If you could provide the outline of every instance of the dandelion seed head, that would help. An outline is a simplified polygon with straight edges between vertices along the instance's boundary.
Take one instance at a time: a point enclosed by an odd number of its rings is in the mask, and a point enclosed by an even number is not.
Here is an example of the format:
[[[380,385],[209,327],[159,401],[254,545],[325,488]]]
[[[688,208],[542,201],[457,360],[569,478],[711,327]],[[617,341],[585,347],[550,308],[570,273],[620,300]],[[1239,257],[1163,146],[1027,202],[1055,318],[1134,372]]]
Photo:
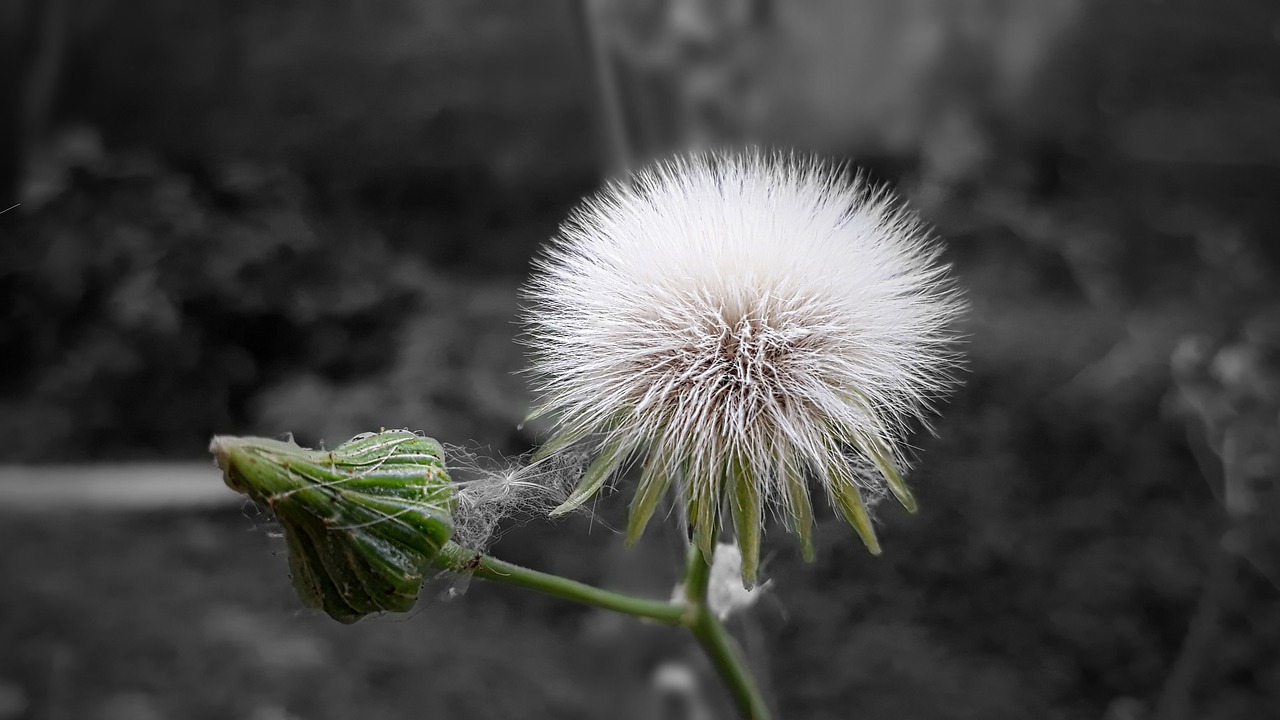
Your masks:
[[[926,228],[891,195],[818,160],[752,153],[704,154],[663,163],[636,174],[631,184],[613,184],[582,204],[546,248],[526,289],[528,333],[538,410],[556,418],[557,432],[547,445],[554,452],[588,438],[600,443],[599,457],[567,504],[581,503],[636,452],[644,455],[628,536],[638,536],[667,487],[677,488],[696,540],[709,556],[723,516],[730,516],[744,557],[743,578],[754,583],[763,513],[767,507],[799,532],[807,556],[811,555],[808,479],[815,480],[873,550],[877,548],[865,507],[890,491],[911,508],[915,504],[901,479],[904,437],[948,388],[956,360],[950,326],[963,306]]]

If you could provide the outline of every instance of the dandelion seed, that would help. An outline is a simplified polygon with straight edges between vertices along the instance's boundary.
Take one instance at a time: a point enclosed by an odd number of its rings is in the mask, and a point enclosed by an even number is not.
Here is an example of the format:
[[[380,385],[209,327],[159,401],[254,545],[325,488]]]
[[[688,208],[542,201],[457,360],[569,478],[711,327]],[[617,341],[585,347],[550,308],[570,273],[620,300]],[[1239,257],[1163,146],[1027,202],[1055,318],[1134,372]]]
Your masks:
[[[697,155],[655,166],[635,176],[631,185],[612,185],[581,205],[548,245],[525,292],[533,374],[541,403],[531,416],[550,414],[559,424],[541,453],[552,456],[584,441],[598,444],[595,459],[559,513],[588,501],[632,457],[644,455],[627,529],[628,544],[640,536],[663,496],[674,487],[697,545],[710,558],[723,518],[730,517],[742,556],[742,582],[755,585],[765,510],[776,512],[799,536],[805,557],[812,560],[812,508],[808,485],[814,479],[874,554],[880,549],[866,508],[888,492],[913,511],[916,503],[902,478],[904,437],[951,384],[949,373],[957,364],[949,326],[963,307],[925,227],[890,195],[818,161],[748,153]]]
[[[466,548],[483,554],[495,539],[499,525],[505,521],[521,523],[535,516],[544,516],[566,500],[572,487],[572,477],[581,474],[583,464],[579,455],[562,454],[535,462],[527,462],[528,458],[518,458],[504,461],[486,457],[464,447],[451,445],[446,448],[449,459],[449,469],[454,481],[456,506],[453,513],[454,530],[453,541]]]

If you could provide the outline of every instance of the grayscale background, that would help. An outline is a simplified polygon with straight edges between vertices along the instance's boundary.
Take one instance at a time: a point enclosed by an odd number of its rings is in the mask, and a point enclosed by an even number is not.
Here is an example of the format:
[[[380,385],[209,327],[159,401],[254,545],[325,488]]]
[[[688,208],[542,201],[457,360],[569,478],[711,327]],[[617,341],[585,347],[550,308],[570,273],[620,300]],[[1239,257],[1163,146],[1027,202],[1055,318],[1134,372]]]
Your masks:
[[[964,384],[928,432],[915,436],[917,516],[885,504],[877,519],[885,554],[877,559],[823,506],[817,563],[802,563],[795,540],[776,526],[765,537],[767,596],[733,625],[781,718],[887,720],[1259,720],[1280,715],[1280,5],[1272,0],[378,0],[2,0],[0,18],[0,720],[547,718],[698,719],[732,717],[718,680],[682,634],[479,581],[448,602],[449,581],[432,581],[415,613],[342,626],[301,607],[290,586],[278,527],[222,484],[205,450],[213,433],[293,435],[312,448],[381,427],[406,427],[494,456],[529,452],[547,427],[517,428],[529,405],[515,310],[531,257],[580,198],[627,167],[689,148],[757,144],[834,157],[897,189],[935,227],[969,299]],[[588,516],[507,526],[494,554],[604,585],[666,598],[682,553],[671,521],[628,552],[616,531],[630,495],[626,481]]]

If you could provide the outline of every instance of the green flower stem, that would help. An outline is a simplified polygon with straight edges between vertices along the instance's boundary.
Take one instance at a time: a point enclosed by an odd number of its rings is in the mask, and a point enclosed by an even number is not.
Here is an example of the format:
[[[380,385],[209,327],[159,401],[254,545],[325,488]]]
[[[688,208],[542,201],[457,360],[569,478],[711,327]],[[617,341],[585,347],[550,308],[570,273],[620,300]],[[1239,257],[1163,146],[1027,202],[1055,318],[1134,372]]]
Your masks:
[[[690,548],[684,586],[684,601],[677,603],[640,598],[610,591],[558,576],[522,567],[465,548],[453,542],[447,542],[435,558],[434,565],[440,569],[456,573],[471,573],[477,577],[531,589],[556,597],[671,625],[684,625],[695,636],[725,682],[744,717],[750,720],[769,720],[770,712],[731,636],[707,605],[706,600],[711,566],[696,545]]]
[[[687,552],[685,577],[683,585],[686,603],[691,607],[699,607],[705,605],[711,570],[711,563],[696,544],[691,544]]]
[[[710,612],[704,608],[699,615],[697,622],[690,628],[728,687],[743,716],[752,720],[769,720],[770,712],[766,702],[738,651],[735,642],[722,623]]]
[[[688,614],[683,621],[697,639],[728,687],[742,715],[751,720],[767,720],[771,717],[768,705],[759,690],[733,639],[724,626],[707,605],[706,599],[711,567],[710,563],[697,546],[693,544],[688,552],[684,590]]]
[[[767,720],[769,710],[730,636],[706,603],[715,533],[701,535],[707,554],[695,543],[689,549],[683,598],[667,602],[625,595],[489,557],[447,539],[452,531],[449,481],[439,443],[403,429],[361,435],[331,451],[303,449],[292,443],[259,438],[215,437],[210,447],[230,488],[246,495],[280,519],[289,548],[289,562],[296,591],[307,606],[322,610],[339,622],[350,623],[377,612],[409,610],[419,596],[424,562],[446,571],[520,586],[556,597],[688,629],[694,634],[730,689],[742,713],[749,720]]]
[[[686,624],[686,608],[682,605],[630,596],[606,590],[555,575],[537,571],[490,557],[465,548],[453,542],[448,542],[433,561],[438,568],[457,573],[471,573],[477,577],[519,586],[564,599],[672,625]]]

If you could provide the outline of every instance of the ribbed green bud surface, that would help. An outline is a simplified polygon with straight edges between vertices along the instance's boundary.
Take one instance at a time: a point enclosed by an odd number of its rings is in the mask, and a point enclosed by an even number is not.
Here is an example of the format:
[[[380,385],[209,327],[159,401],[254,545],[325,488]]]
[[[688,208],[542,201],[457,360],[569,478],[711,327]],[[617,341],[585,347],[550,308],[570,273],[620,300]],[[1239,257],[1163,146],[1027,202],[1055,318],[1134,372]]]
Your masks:
[[[452,535],[453,488],[444,464],[443,450],[436,441],[403,429],[361,435],[331,450],[310,450],[289,442],[261,438],[216,436],[210,447],[229,487],[247,496],[278,519],[286,537],[293,586],[306,606],[322,610],[339,622],[352,623],[369,614],[387,611],[406,612],[415,606],[428,565]]]

